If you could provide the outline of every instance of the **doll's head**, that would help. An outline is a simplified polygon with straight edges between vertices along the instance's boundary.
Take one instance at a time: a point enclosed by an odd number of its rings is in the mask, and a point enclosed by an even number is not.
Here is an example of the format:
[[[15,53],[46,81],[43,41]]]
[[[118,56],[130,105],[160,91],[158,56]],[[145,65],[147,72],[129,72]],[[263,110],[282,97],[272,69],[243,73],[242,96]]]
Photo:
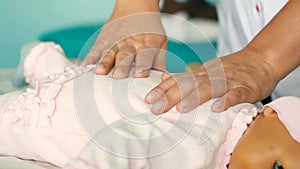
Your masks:
[[[233,151],[229,164],[229,169],[283,169],[295,169],[300,168],[300,99],[293,97],[285,97],[276,100],[265,106],[261,114],[258,115],[238,142]]]

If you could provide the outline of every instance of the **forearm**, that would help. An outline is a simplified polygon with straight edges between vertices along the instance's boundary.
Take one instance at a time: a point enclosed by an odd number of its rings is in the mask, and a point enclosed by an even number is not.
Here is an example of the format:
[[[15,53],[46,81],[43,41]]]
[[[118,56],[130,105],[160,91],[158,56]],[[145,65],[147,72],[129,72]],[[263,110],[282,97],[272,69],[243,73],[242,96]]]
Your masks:
[[[159,0],[116,0],[116,2],[114,10],[112,17],[113,18],[120,16],[124,16],[137,13],[150,12],[159,12]]]
[[[274,18],[250,43],[245,49],[246,51],[249,50],[254,51],[259,53],[254,57],[261,57],[258,60],[262,59],[274,69],[275,77],[276,75],[278,79],[282,79],[294,69],[300,65],[300,9],[300,0],[290,0],[287,4]]]

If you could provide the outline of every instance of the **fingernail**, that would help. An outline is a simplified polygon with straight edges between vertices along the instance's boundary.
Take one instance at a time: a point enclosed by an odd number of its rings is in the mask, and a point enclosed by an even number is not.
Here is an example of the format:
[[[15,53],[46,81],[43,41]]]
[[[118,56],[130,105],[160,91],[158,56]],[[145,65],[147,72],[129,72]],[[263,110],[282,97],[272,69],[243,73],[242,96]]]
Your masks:
[[[105,65],[98,65],[96,69],[96,73],[98,74],[102,74],[103,73],[103,69],[104,71],[106,67]]]
[[[124,74],[125,70],[123,68],[119,68],[117,69],[116,69],[115,73],[120,74]]]
[[[146,100],[150,103],[152,103],[158,99],[161,95],[160,93],[162,93],[156,90],[153,90],[153,91],[149,93],[146,97]]]
[[[220,112],[224,110],[224,103],[220,101],[215,101],[217,102],[213,103],[212,107],[211,107],[214,112]]]
[[[135,71],[135,74],[139,74],[144,72],[144,70],[143,69],[139,69]]]
[[[184,108],[189,106],[190,102],[188,99],[184,99],[183,101],[182,99],[181,106],[182,107]]]
[[[97,68],[100,69],[104,69],[108,67],[104,64],[100,64],[100,66],[99,64]]]
[[[116,78],[123,78],[125,73],[125,70],[123,68],[119,68],[115,70],[113,74],[113,77]]]
[[[136,78],[146,78],[148,76],[146,71],[144,70],[139,70],[135,71],[133,76]]]
[[[165,106],[165,103],[161,100],[159,101],[154,103],[151,107],[151,109],[152,113],[157,114],[162,114],[164,110]]]

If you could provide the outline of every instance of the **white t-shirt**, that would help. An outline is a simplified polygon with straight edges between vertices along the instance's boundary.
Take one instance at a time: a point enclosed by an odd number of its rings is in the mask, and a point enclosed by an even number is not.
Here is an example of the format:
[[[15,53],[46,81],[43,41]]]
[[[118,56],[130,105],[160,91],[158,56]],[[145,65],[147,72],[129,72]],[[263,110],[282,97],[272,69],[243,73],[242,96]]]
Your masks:
[[[218,41],[218,55],[223,56],[237,51],[245,47],[256,35],[280,10],[289,0],[217,0],[216,4],[218,11],[218,15],[221,28],[221,36]],[[286,96],[290,95],[300,97],[300,69],[299,67],[295,70],[279,83],[272,95],[274,99],[281,96]]]

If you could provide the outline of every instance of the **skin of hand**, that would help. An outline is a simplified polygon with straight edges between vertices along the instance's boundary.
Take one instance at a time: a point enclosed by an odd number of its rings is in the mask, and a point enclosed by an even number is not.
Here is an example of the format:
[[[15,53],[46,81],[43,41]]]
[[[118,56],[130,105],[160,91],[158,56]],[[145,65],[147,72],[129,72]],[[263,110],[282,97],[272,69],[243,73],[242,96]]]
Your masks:
[[[270,107],[266,107],[260,115],[252,122],[247,130],[237,144],[233,152],[229,165],[229,169],[259,169],[274,168],[276,162],[280,162],[280,163],[284,169],[289,169],[300,168],[300,143],[293,139],[289,132],[282,123],[279,119],[276,112],[272,109]],[[283,113],[289,113],[288,111]]]
[[[132,63],[135,62],[135,68],[133,76],[136,77],[147,77],[151,68],[157,69],[165,72],[165,58],[167,46],[167,38],[163,27],[162,26],[159,10],[159,0],[149,0],[145,1],[137,0],[117,0],[116,2],[114,11],[111,17],[103,27],[95,43],[81,65],[95,64],[99,60],[99,64],[96,69],[96,74],[106,75],[114,68],[113,74],[113,78],[120,79],[128,77],[132,66]]]
[[[241,51],[234,54],[211,60],[205,63],[195,72],[189,72],[181,74],[170,75],[164,74],[163,76],[163,80],[160,85],[154,88],[146,97],[146,102],[152,104],[151,111],[155,114],[160,114],[170,109],[175,105],[180,112],[188,112],[212,98],[221,97],[212,107],[214,111],[221,111],[233,105],[244,102],[254,102],[259,98],[267,97],[270,92],[275,88],[276,84],[279,80],[270,70],[273,68],[267,64],[262,64],[263,60],[259,60],[255,57],[248,57],[249,51]],[[252,55],[256,55],[254,52]]]
[[[212,106],[212,110],[216,112],[220,112],[239,103],[247,102],[254,103],[263,99],[272,93],[278,82],[290,73],[294,69],[300,65],[300,12],[300,0],[290,0],[285,6],[273,19],[245,48],[238,52],[224,57],[214,59],[201,66],[199,72],[178,74],[173,76],[164,75],[161,83],[146,95],[145,102],[152,105],[151,110],[154,114],[160,114],[166,112],[174,106],[181,112],[187,112],[195,108],[199,105],[212,98],[218,98]]]

